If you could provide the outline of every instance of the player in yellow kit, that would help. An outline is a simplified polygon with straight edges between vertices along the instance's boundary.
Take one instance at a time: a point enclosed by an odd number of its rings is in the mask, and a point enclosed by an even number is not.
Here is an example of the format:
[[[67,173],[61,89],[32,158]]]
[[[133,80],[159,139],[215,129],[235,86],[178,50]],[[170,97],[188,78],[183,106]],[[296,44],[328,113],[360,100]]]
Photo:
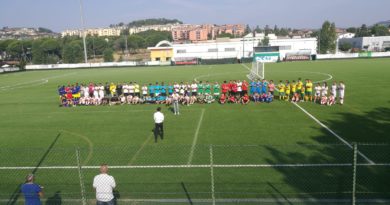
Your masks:
[[[289,80],[286,80],[285,89],[285,100],[288,101],[289,101],[290,97],[290,92],[291,88],[290,85],[291,87]]]
[[[301,91],[303,87],[303,81],[302,83],[301,78],[298,78],[298,81],[296,85],[296,93],[301,94]]]
[[[278,85],[279,95],[279,100],[281,100],[285,98],[285,85],[282,81],[281,79]]]
[[[313,84],[310,79],[308,79],[305,85],[305,87],[306,95],[310,102],[313,100],[312,94],[313,88]]]

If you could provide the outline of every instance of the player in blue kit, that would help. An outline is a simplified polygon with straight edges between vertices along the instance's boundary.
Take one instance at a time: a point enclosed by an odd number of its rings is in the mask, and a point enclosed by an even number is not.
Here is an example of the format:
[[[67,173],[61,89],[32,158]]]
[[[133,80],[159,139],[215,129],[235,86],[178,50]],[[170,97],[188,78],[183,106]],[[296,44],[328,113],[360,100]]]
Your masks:
[[[262,87],[261,91],[262,89],[262,94],[266,94],[267,92],[268,83],[264,78],[262,81]]]
[[[170,83],[169,82],[168,89],[168,93],[170,97],[173,93],[174,86]]]
[[[250,94],[253,96],[255,94],[256,90],[256,82],[254,81],[253,80],[250,84]]]
[[[155,96],[159,96],[161,93],[161,87],[158,83],[157,81],[154,87],[155,91]]]
[[[153,97],[155,96],[155,86],[150,83],[148,87],[150,96]]]
[[[162,82],[160,86],[160,90],[161,96],[166,96],[166,92],[167,86],[164,85],[164,82]]]
[[[256,85],[256,93],[261,94],[262,86],[262,82],[259,80],[257,80]]]

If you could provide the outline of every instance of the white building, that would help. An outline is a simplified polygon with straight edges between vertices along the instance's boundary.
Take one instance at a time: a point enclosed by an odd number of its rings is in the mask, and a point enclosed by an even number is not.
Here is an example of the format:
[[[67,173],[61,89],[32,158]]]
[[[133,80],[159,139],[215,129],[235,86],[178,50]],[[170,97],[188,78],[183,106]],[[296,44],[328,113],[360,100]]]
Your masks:
[[[150,30],[163,31],[167,31],[171,32],[174,27],[181,24],[168,24],[164,25],[151,25],[147,26],[135,27],[129,28],[129,33],[130,35],[146,31]]]
[[[85,31],[86,35],[97,36],[120,36],[121,30],[120,28],[92,28],[88,29],[85,29]],[[61,33],[61,37],[70,36],[78,36],[82,37],[82,33],[83,33],[81,29],[77,29],[75,30],[66,30],[62,32]]]
[[[390,48],[390,36],[378,36],[376,37],[366,37],[348,38],[344,38],[339,40],[339,45],[343,44],[344,43],[350,43],[352,46],[352,48],[369,51],[383,51],[387,49],[385,48]]]
[[[259,42],[264,38],[258,37],[253,38],[248,36],[243,38],[233,39],[218,39],[214,41],[209,41],[200,43],[184,44],[173,44],[173,54],[174,58],[191,58],[212,59],[231,58],[235,58],[239,59],[243,57],[245,58],[249,58],[253,57],[253,48],[258,46]],[[272,37],[269,41],[269,46],[279,46],[280,50],[280,59],[284,59],[287,54],[295,54],[304,53],[312,55],[316,55],[317,46],[317,42],[316,38],[287,39],[277,39]]]

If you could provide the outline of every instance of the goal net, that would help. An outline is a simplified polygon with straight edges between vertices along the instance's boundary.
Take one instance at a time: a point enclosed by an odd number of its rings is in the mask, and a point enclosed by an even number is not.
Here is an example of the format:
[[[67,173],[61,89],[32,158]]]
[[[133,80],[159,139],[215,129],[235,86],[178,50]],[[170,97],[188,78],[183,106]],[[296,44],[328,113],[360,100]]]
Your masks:
[[[247,75],[248,79],[252,80],[259,79],[264,79],[265,77],[265,63],[260,61],[256,61],[252,62],[252,67],[249,74]]]

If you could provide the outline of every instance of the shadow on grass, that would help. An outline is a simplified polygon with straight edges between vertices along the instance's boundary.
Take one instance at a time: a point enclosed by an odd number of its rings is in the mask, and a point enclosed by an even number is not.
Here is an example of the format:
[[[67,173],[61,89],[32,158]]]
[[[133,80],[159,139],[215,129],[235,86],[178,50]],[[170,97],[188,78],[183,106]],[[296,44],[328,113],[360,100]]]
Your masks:
[[[273,169],[281,174],[283,178],[283,184],[278,187],[272,186],[270,187],[290,204],[287,198],[313,199],[319,203],[307,202],[298,204],[320,204],[326,200],[335,200],[343,201],[347,203],[352,199],[353,175],[353,168],[350,164],[344,166],[334,166],[300,167],[296,166],[286,167],[274,167]],[[358,150],[370,159],[376,163],[390,163],[390,108],[384,107],[380,107],[361,115],[353,113],[338,113],[339,117],[334,120],[330,120],[325,123],[329,128],[337,133],[350,144],[355,142],[358,143]],[[328,163],[353,164],[353,150],[345,144],[336,145],[326,144],[336,141],[330,138],[334,137],[325,129],[321,128],[323,134],[315,138],[321,146],[315,146],[300,144],[298,149],[289,151],[283,150],[279,147],[265,146],[266,150],[270,153],[270,157],[265,160],[270,164],[300,164],[311,163],[315,164]],[[358,166],[356,172],[356,196],[358,200],[372,200],[372,205],[379,199],[383,199],[390,200],[390,167],[378,166]],[[286,198],[283,188],[290,187],[296,190]],[[367,163],[366,160],[358,156],[358,163]],[[301,150],[312,150],[306,153]]]
[[[54,140],[50,145],[38,162],[34,169],[33,169],[31,173],[35,175],[38,169],[44,161],[58,140],[61,135],[61,133],[58,133]],[[24,183],[19,183],[21,184],[18,184],[7,203],[7,205],[12,205],[16,204],[21,194],[21,189],[20,191],[21,185]]]

